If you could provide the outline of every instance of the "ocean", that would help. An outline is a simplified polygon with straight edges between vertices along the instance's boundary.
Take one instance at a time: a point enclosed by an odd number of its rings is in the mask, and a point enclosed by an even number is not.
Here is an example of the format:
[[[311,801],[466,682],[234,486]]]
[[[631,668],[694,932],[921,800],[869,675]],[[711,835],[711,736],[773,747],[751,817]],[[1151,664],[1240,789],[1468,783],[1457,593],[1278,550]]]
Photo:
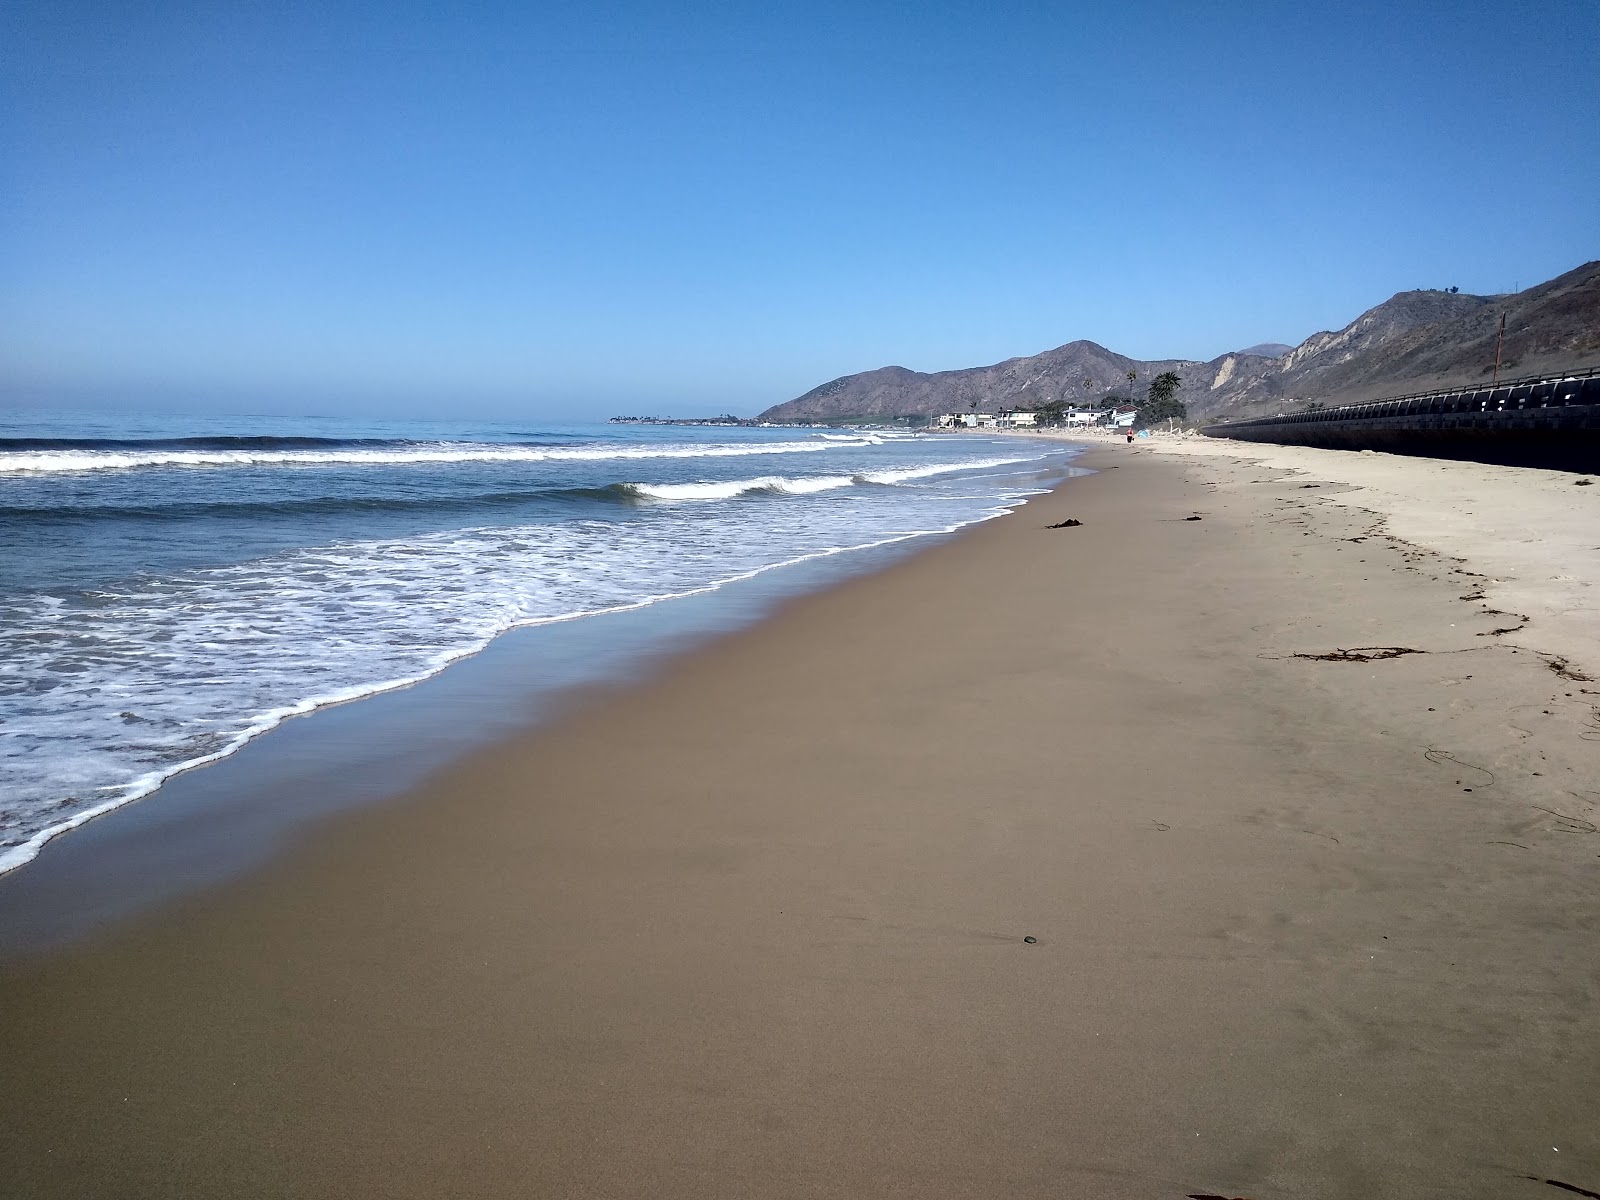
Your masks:
[[[1075,447],[1003,435],[919,434],[841,429],[125,416],[0,412],[0,871],[26,863],[50,837],[154,791],[173,774],[221,759],[291,716],[405,686],[433,675],[516,627],[580,620],[704,594],[744,579],[943,533],[1001,514],[1066,475]]]

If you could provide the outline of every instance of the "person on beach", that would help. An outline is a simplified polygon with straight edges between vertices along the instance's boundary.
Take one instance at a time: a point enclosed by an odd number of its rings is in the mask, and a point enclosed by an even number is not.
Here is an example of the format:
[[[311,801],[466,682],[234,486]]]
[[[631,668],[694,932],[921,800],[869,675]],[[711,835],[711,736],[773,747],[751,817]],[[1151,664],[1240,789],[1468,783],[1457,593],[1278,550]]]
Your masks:
[[[1135,433],[1131,426],[1126,429],[1126,436],[1127,444],[1132,444],[1135,437]]]

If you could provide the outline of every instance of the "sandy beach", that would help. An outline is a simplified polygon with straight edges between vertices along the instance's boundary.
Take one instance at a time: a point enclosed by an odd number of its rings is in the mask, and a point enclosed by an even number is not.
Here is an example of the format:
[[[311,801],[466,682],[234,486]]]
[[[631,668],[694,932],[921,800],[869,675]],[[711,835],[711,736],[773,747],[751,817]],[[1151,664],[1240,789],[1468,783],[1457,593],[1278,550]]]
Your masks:
[[[1530,1197],[1600,1193],[1600,958],[1600,666],[1593,604],[1600,491],[1552,473],[1221,444],[1096,448],[1087,476],[881,572],[788,603],[773,619],[670,662],[642,684],[593,690],[552,721],[459,762],[392,804],[332,818],[265,866],[54,952],[0,966],[0,1178],[15,1196],[572,1197]]]

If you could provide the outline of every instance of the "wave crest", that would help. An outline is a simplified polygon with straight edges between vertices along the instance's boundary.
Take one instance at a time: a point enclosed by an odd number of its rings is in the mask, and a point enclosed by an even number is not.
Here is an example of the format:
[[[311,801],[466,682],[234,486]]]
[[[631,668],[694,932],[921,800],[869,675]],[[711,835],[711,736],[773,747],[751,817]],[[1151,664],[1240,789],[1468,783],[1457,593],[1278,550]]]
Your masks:
[[[847,475],[805,476],[798,477],[770,476],[728,481],[705,481],[665,484],[634,482],[615,485],[620,492],[645,499],[675,501],[709,501],[731,499],[750,494],[807,495],[864,484],[893,486],[923,478],[963,471],[1027,462],[1032,459],[1023,457],[980,459],[957,463],[930,464],[918,467]]]
[[[806,441],[732,444],[578,447],[475,443],[450,443],[310,448],[158,449],[117,450],[105,449],[30,449],[0,453],[0,474],[43,474],[125,470],[159,467],[183,468],[284,466],[301,467],[425,464],[464,462],[572,462],[624,460],[716,458],[825,452],[841,447],[839,442]],[[849,444],[871,445],[864,438]]]

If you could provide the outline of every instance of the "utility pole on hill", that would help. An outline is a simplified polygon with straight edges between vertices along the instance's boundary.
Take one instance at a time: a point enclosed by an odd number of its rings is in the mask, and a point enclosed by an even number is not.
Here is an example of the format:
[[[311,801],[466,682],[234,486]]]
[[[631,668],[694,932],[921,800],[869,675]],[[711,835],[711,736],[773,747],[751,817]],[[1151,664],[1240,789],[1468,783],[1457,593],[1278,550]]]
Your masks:
[[[1503,338],[1505,329],[1506,314],[1503,310],[1500,316],[1499,329],[1494,367],[1493,383],[1497,383],[1502,357]]]

